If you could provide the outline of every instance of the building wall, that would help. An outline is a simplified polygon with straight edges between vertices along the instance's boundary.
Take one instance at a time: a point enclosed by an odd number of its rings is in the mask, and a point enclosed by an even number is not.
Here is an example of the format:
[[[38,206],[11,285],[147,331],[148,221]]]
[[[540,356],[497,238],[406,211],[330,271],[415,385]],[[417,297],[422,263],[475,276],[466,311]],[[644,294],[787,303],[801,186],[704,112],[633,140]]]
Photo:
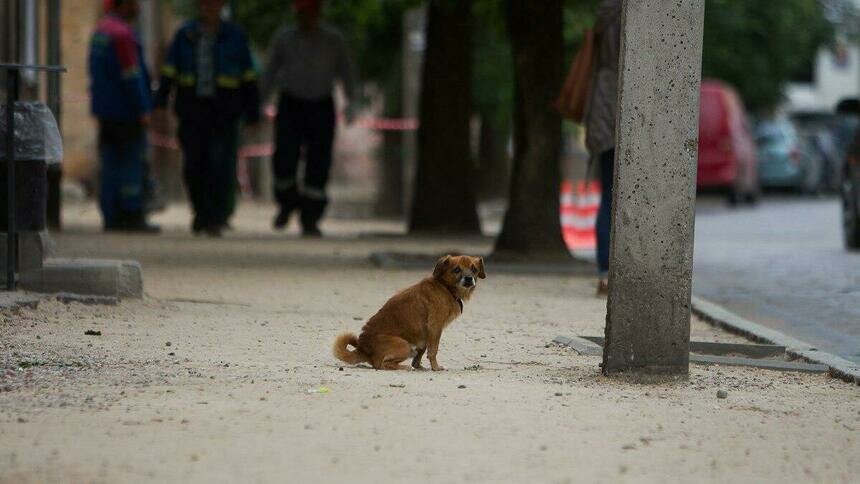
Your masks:
[[[87,67],[87,60],[89,39],[100,13],[100,3],[89,0],[63,0],[62,5],[62,60],[68,70],[63,79],[62,119],[64,134],[64,176],[68,179],[80,181],[90,180],[96,169],[96,125],[90,114]]]
[[[837,103],[843,99],[860,96],[860,42],[848,32],[837,32],[836,48],[829,47],[821,48],[816,57],[812,83],[793,83],[788,86],[786,92],[787,101],[785,108],[789,111],[833,111]],[[860,12],[860,0],[853,0],[854,8]],[[853,30],[856,34],[856,25]]]
[[[836,53],[830,49],[821,49],[817,57],[815,65],[814,82],[809,84],[801,83],[796,83],[789,85],[786,93],[788,102],[787,108],[791,111],[800,111],[815,110],[832,111],[840,100],[850,97],[860,97],[860,44],[844,44],[843,58],[837,59]]]

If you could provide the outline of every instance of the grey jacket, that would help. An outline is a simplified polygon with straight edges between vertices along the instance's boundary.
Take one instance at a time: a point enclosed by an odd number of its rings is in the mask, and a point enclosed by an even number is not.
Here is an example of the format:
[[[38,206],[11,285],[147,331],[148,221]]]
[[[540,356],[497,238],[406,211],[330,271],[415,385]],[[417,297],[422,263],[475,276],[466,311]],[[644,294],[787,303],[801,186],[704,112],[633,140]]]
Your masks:
[[[353,94],[355,78],[346,40],[337,30],[326,24],[321,24],[318,29],[311,31],[304,31],[298,28],[288,27],[281,30],[276,36],[272,44],[268,61],[261,82],[262,95],[265,101],[275,91],[284,92],[304,100],[318,100],[330,97],[336,80],[342,81],[345,94],[348,98]]]

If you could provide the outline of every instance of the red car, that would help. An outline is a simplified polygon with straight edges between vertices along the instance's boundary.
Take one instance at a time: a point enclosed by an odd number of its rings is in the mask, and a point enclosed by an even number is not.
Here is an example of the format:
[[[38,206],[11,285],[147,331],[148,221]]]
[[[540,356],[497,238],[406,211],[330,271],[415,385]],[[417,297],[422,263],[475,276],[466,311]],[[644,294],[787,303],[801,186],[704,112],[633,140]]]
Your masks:
[[[712,80],[703,80],[701,88],[697,187],[701,190],[723,192],[728,194],[731,203],[742,201],[754,203],[759,193],[756,151],[747,121],[745,111],[739,96],[733,88],[723,82]]]

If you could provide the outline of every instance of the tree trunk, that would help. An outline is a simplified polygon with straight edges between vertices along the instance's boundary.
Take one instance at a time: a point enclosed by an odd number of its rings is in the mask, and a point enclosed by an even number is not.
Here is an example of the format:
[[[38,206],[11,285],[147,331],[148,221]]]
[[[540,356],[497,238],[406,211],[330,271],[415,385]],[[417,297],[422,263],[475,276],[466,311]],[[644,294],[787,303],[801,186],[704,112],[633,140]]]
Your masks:
[[[385,130],[382,135],[382,144],[380,156],[380,175],[379,188],[374,209],[376,215],[389,218],[399,218],[404,215],[403,166],[403,132],[396,130]],[[400,69],[393,69],[396,74],[385,86],[384,115],[389,118],[401,118],[403,114],[402,105],[402,95]]]
[[[508,20],[515,74],[514,159],[509,204],[501,233],[496,242],[495,257],[522,260],[571,260],[561,234],[559,207],[561,131],[561,118],[550,106],[559,91],[562,75],[563,40],[562,35],[562,0],[509,0]]]
[[[507,145],[509,130],[508,126],[501,127],[496,124],[490,115],[485,114],[481,116],[480,134],[478,148],[478,167],[477,171],[478,179],[477,188],[479,200],[494,200],[503,199],[507,196],[510,180],[511,163],[507,151]]]
[[[475,171],[470,154],[471,79],[473,14],[471,0],[431,0],[429,4],[420,107],[420,126],[418,132],[418,163],[415,184],[415,193],[411,212],[410,233],[480,234],[480,228],[475,195]]]

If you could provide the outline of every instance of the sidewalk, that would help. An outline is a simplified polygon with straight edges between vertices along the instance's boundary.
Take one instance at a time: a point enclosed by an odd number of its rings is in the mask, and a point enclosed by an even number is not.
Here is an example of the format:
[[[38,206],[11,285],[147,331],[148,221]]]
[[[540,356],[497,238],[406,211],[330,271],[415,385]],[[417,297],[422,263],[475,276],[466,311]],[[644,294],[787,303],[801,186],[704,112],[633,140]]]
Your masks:
[[[825,376],[741,368],[692,366],[688,382],[657,385],[633,385],[600,376],[597,357],[580,356],[568,349],[547,344],[558,334],[602,335],[605,301],[593,297],[592,278],[496,274],[490,266],[465,314],[445,331],[438,357],[446,372],[380,372],[341,365],[329,354],[333,338],[343,330],[356,331],[394,291],[417,281],[431,271],[379,270],[368,262],[370,252],[385,250],[424,252],[451,249],[488,252],[491,242],[353,237],[362,230],[395,231],[403,228],[389,222],[328,221],[323,229],[334,237],[312,242],[269,232],[273,207],[243,205],[234,231],[220,241],[189,236],[185,210],[177,207],[158,219],[169,231],[158,237],[108,236],[98,233],[94,206],[67,207],[68,232],[56,238],[61,255],[136,258],[143,264],[147,299],[113,306],[88,306],[45,301],[36,309],[4,311],[0,324],[0,482],[437,482],[797,482],[853,482],[860,473],[860,402],[857,387]],[[693,339],[712,341],[741,340],[694,319]],[[718,389],[728,391],[727,399],[716,398]]]

